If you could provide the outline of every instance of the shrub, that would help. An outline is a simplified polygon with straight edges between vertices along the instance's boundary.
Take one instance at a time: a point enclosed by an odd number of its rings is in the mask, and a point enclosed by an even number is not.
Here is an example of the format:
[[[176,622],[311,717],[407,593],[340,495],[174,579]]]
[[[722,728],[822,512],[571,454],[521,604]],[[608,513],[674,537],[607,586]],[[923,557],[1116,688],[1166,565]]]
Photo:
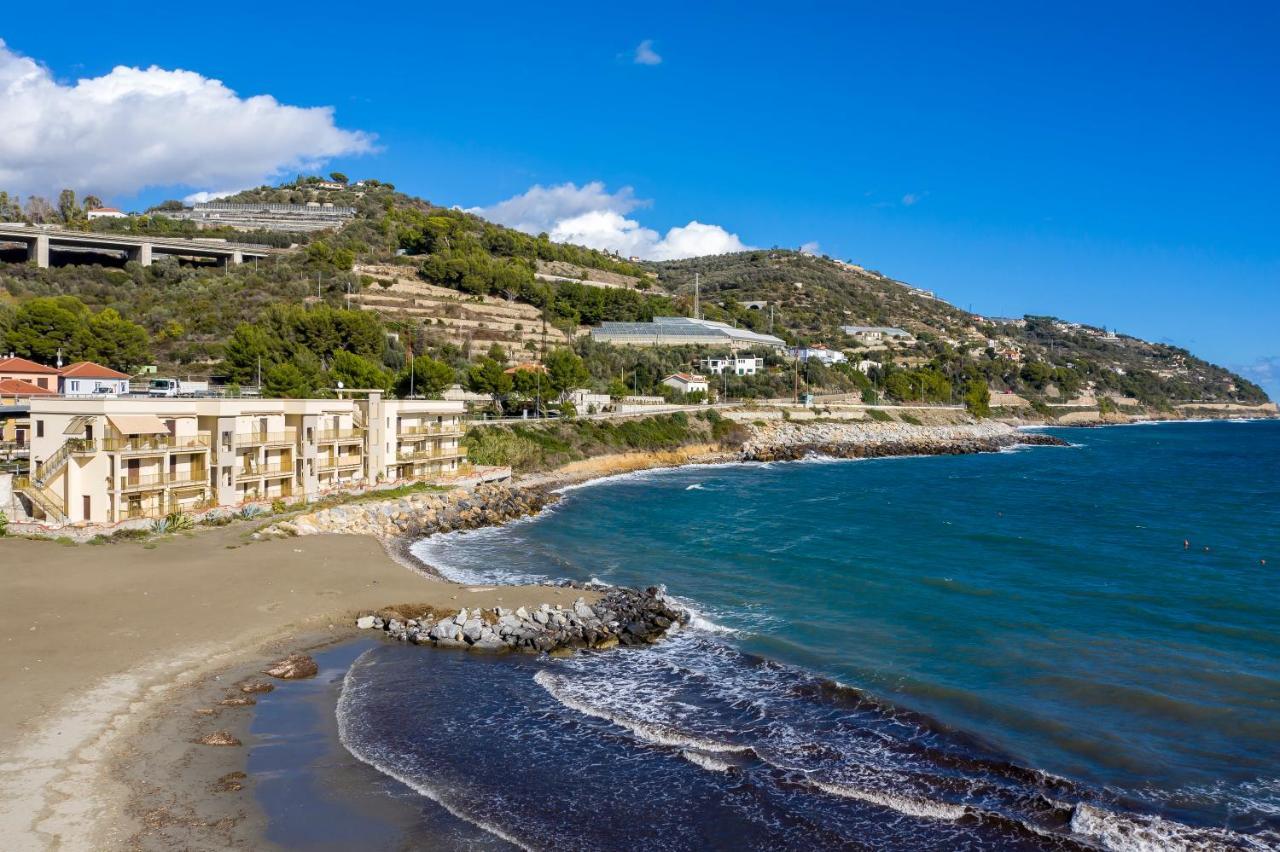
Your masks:
[[[274,514],[281,514],[287,511],[287,506],[284,500],[280,498],[275,498],[271,504],[271,512]]]
[[[905,413],[901,413],[898,417],[902,422],[917,426],[921,426],[923,425],[921,420],[913,415]]]
[[[0,511],[0,537],[7,535],[8,519],[7,515],[2,511]]]
[[[880,422],[892,422],[893,418],[885,411],[878,409],[869,409],[867,412],[868,416],[873,420]]]

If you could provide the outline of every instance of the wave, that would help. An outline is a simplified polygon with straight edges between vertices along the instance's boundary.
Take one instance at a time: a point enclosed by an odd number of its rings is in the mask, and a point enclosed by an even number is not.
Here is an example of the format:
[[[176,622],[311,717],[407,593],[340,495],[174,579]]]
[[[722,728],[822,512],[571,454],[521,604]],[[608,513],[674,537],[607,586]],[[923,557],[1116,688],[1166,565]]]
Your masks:
[[[816,780],[809,781],[813,786],[830,794],[847,798],[852,798],[886,807],[908,816],[932,819],[957,820],[967,815],[970,810],[965,806],[925,800],[917,800],[873,790]]]
[[[1075,805],[1070,825],[1072,831],[1102,844],[1103,848],[1117,852],[1214,852],[1225,849],[1253,849],[1262,850],[1275,848],[1260,838],[1251,837],[1224,830],[1191,827],[1155,816],[1118,813],[1086,803]]]
[[[353,683],[353,674],[370,655],[371,650],[360,656],[347,670],[335,711],[339,740],[345,749],[356,759],[383,774],[396,780],[445,809],[453,816],[479,828],[486,832],[519,848],[532,852],[535,848],[497,826],[475,817],[451,801],[444,791],[425,783],[419,778],[409,773],[396,770],[373,754],[374,749],[357,734],[352,708],[360,699],[361,687]]]

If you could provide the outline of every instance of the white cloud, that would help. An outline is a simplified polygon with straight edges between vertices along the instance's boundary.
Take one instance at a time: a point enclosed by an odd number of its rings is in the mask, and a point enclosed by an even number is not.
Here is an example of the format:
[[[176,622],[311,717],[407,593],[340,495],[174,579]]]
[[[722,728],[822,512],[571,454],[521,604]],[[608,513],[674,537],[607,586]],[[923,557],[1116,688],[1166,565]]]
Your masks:
[[[1250,365],[1238,365],[1231,369],[1262,387],[1274,401],[1280,398],[1280,356],[1262,356]]]
[[[633,55],[633,62],[636,64],[653,66],[661,64],[663,59],[653,48],[653,39],[644,39],[636,48]]]
[[[816,241],[810,241],[801,245],[799,250],[801,254],[815,256],[820,253],[820,244]]]
[[[736,235],[717,225],[691,221],[686,225],[672,228],[664,235],[625,215],[652,203],[636,198],[630,186],[610,193],[602,182],[594,181],[578,187],[572,182],[550,187],[535,185],[524,193],[487,207],[471,208],[469,212],[531,234],[547,233],[551,239],[653,260],[662,260],[741,251],[749,248]]]
[[[297,107],[282,104],[269,95],[241,97],[222,83],[190,71],[118,66],[103,76],[62,83],[35,60],[14,53],[0,39],[0,189],[50,195],[65,187],[102,196],[130,195],[148,187],[185,186],[208,193],[215,188],[250,186],[295,170],[314,170],[331,157],[373,151],[372,136],[336,127],[332,107]]]

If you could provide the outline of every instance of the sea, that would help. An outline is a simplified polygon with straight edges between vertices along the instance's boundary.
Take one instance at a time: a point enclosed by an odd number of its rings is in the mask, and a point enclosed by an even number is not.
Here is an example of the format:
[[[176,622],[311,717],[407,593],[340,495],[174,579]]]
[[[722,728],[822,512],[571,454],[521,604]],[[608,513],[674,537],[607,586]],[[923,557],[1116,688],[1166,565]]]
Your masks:
[[[643,587],[658,585],[696,616],[660,645],[556,658],[438,651],[372,642],[345,669],[336,708],[337,732],[350,754],[396,784],[434,823],[432,846],[449,849],[1280,849],[1280,421],[1218,421],[1052,430],[1070,446],[1038,446],[980,455],[695,466],[620,476],[569,488],[550,511],[505,527],[435,536],[414,544],[414,553],[447,576],[474,585],[561,579]]]

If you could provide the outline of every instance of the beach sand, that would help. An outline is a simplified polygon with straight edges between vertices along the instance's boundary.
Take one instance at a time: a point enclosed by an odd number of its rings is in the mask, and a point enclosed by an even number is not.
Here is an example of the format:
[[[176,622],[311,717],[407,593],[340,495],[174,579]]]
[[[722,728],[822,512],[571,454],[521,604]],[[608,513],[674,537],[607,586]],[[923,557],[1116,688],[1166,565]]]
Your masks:
[[[178,839],[157,829],[176,826],[192,832],[179,843],[190,848],[221,848],[241,841],[215,832],[252,821],[252,808],[241,799],[239,821],[186,814],[191,825],[183,827],[183,799],[213,796],[209,772],[242,763],[244,748],[191,747],[188,734],[215,717],[194,714],[192,707],[212,701],[274,656],[351,637],[353,614],[408,602],[438,607],[567,604],[584,592],[546,587],[466,587],[432,578],[392,559],[378,542],[368,537],[331,535],[263,541],[247,539],[254,526],[246,523],[140,543],[68,546],[46,541],[0,539],[0,684],[0,833],[6,849],[98,849],[164,846]],[[173,802],[172,812],[154,808],[138,812],[137,794],[148,777],[165,782],[155,788]],[[209,764],[204,772],[184,771],[193,760]],[[157,716],[150,711],[172,705],[176,712]]]

